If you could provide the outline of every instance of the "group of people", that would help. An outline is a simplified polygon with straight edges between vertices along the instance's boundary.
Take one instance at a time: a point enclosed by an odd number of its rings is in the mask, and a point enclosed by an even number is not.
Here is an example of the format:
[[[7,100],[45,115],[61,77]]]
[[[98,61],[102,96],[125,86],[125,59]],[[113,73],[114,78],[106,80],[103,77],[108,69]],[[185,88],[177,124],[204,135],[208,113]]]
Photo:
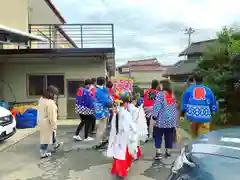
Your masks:
[[[181,119],[186,115],[186,119],[190,121],[190,127],[195,137],[200,135],[209,131],[210,122],[214,112],[218,111],[217,103],[213,92],[207,87],[202,84],[204,78],[198,74],[194,74],[189,79],[183,94],[181,104],[177,102],[169,80],[165,79],[160,81],[156,80],[152,80],[151,88],[145,91],[143,100],[137,96],[133,96],[132,92],[114,90],[112,81],[107,82],[103,76],[96,79],[86,79],[83,87],[78,89],[76,97],[76,102],[75,111],[80,117],[81,121],[73,138],[76,140],[82,140],[79,134],[84,125],[84,141],[90,141],[95,139],[89,136],[91,134],[96,134],[96,138],[98,145],[94,147],[98,149],[108,144],[107,149],[107,156],[113,157],[113,161],[111,173],[116,174],[122,177],[126,177],[128,169],[131,167],[133,161],[139,159],[142,155],[140,144],[140,140],[145,142],[149,139],[153,138],[154,140],[156,151],[155,159],[157,160],[163,157],[161,150],[163,136],[165,143],[164,157],[171,157],[170,149],[172,149],[176,140],[178,124]],[[41,157],[47,157],[51,155],[47,150],[48,143],[53,145],[55,151],[61,144],[56,143],[56,133],[57,107],[54,101],[54,97],[58,92],[56,87],[49,86],[39,101],[38,117],[40,126],[41,145],[40,149]]]
[[[112,118],[113,108],[113,94],[112,89],[113,85],[111,81],[107,82],[104,77],[98,77],[97,79],[93,78],[94,79],[86,79],[85,82],[84,87],[78,89],[76,97],[76,102],[75,109],[76,113],[80,116],[81,121],[77,129],[76,134],[72,137],[76,140],[83,140],[79,135],[79,133],[83,127],[85,127],[84,132],[84,141],[91,141],[95,139],[91,137],[90,138],[89,134],[96,134],[96,139],[99,144],[97,148],[104,142],[105,142],[105,138],[109,132],[108,126]]]

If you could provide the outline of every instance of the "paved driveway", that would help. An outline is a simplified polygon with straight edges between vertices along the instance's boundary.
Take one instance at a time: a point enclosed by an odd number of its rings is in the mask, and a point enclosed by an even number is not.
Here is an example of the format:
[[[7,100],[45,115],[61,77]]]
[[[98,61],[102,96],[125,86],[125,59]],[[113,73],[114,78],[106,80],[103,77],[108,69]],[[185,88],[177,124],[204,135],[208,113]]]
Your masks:
[[[76,127],[71,126],[61,126],[58,131],[58,138],[64,141],[64,146],[55,154],[51,158],[40,160],[39,157],[39,133],[36,133],[21,141],[17,144],[0,153],[1,162],[0,167],[1,180],[69,180],[96,180],[106,180],[115,179],[109,173],[111,165],[111,160],[105,156],[105,152],[100,152],[92,149],[94,142],[89,143],[83,142],[76,142],[71,139]],[[160,162],[153,161],[153,156],[155,152],[152,141],[142,146],[144,157],[140,160],[134,163],[127,179],[132,180],[149,180],[153,179],[160,180],[165,180],[169,171],[169,169],[174,159],[178,155],[179,149],[173,154],[173,158],[165,160],[165,159]],[[182,146],[188,139],[182,139],[179,146]]]

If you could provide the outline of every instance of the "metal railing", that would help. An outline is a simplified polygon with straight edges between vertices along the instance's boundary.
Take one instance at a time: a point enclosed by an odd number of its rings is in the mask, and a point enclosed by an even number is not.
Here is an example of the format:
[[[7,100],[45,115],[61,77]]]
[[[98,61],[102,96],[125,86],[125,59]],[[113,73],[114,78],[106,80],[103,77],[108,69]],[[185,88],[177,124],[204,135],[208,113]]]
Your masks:
[[[30,48],[114,48],[114,28],[113,24],[66,24],[62,25],[56,24],[29,24],[29,33],[43,37],[47,41],[41,42],[30,42],[29,44]]]

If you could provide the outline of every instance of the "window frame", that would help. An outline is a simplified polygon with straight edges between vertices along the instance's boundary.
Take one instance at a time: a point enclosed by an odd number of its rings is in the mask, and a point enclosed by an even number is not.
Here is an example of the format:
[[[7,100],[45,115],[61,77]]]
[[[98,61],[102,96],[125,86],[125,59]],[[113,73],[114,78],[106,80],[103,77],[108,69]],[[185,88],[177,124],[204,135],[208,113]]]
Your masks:
[[[64,94],[60,95],[59,96],[59,97],[64,98],[66,95],[66,81],[65,74],[63,73],[29,73],[27,74],[26,75],[26,96],[29,98],[38,98],[42,95],[30,95],[29,92],[29,76],[44,76],[44,84],[46,88],[47,86],[47,76],[63,76],[64,92]]]

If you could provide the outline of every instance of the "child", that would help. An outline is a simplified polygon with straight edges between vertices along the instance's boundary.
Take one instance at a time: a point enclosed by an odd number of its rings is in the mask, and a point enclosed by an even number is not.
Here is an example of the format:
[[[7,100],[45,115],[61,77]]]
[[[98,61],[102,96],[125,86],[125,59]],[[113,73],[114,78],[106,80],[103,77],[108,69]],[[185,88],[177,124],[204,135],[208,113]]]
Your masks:
[[[125,178],[130,167],[132,163],[132,157],[134,157],[137,151],[137,146],[135,147],[131,146],[131,149],[135,152],[130,153],[128,149],[129,142],[133,142],[132,145],[134,145],[134,138],[131,137],[132,131],[136,132],[136,128],[132,123],[132,118],[130,113],[128,112],[127,107],[129,99],[129,97],[122,97],[121,100],[120,106],[117,111],[116,113],[115,111],[111,124],[111,130],[110,134],[108,147],[107,154],[108,157],[113,157],[113,160],[111,172],[112,175],[116,175],[122,178]]]
[[[128,109],[132,117],[132,120],[136,127],[136,129],[137,135],[136,133],[137,139],[137,158],[135,159],[140,159],[138,158],[142,157],[142,153],[139,145],[140,143],[140,141],[146,141],[148,132],[146,120],[142,104],[138,109],[132,102],[128,105]]]

